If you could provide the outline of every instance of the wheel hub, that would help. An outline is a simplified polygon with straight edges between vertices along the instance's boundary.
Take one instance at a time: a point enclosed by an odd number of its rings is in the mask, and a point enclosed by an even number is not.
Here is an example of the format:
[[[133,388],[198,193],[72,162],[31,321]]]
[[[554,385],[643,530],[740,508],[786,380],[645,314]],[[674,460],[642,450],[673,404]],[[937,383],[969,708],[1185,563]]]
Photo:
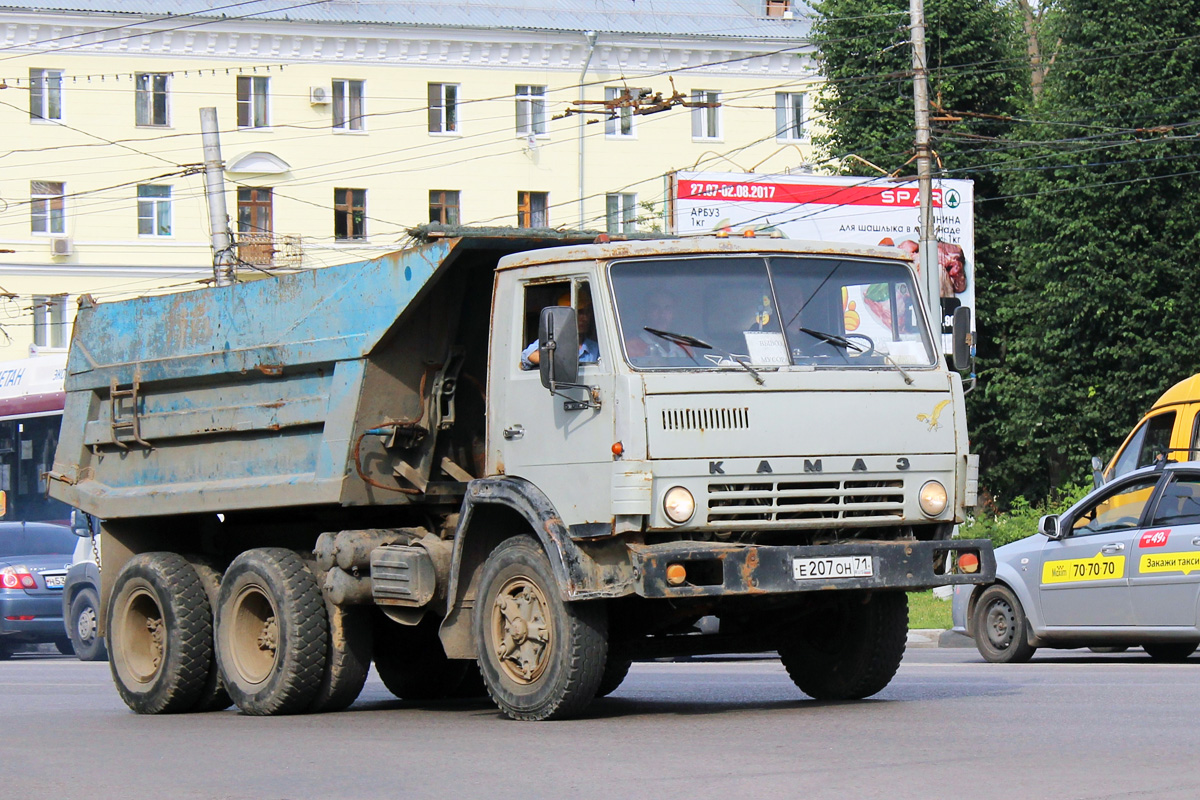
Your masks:
[[[1013,609],[1006,604],[997,602],[990,607],[987,614],[987,632],[992,644],[999,649],[1006,649],[1011,643],[1015,622]]]
[[[77,621],[77,633],[81,641],[87,643],[91,642],[95,637],[97,630],[97,617],[95,609],[91,605],[82,610]]]
[[[494,647],[500,666],[507,677],[522,685],[532,684],[544,673],[551,656],[552,630],[547,622],[548,602],[538,586],[525,577],[516,577],[506,582],[496,597],[491,612]]]

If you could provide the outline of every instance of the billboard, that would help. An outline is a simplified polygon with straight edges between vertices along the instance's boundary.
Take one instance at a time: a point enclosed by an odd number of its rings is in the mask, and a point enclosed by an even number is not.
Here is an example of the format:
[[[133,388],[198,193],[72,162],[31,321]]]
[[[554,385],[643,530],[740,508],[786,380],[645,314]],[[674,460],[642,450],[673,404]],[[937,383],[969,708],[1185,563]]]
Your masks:
[[[763,236],[777,232],[790,239],[896,246],[915,254],[919,238],[920,207],[917,181],[884,177],[865,177],[694,172],[674,172],[670,177],[670,223],[675,234],[686,235],[727,231],[733,236],[750,229]],[[975,264],[973,217],[973,181],[936,178],[933,183],[933,209],[938,249],[944,332],[949,332],[949,317],[959,305],[974,308]],[[854,325],[883,324],[869,298],[847,298],[847,331]]]

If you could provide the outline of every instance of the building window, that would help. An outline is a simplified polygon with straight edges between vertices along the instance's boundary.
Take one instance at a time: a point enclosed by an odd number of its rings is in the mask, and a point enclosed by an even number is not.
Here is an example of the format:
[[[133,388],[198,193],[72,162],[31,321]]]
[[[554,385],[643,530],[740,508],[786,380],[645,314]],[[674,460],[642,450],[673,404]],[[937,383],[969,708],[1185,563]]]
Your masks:
[[[365,130],[363,105],[364,95],[364,82],[359,80],[347,80],[335,79],[333,83],[333,129],[359,131]]]
[[[33,337],[35,346],[41,348],[66,348],[68,344],[66,311],[67,303],[67,294],[33,296]]]
[[[137,126],[165,126],[169,125],[168,114],[168,74],[150,73],[140,73],[135,75],[135,120]]]
[[[449,133],[458,132],[458,96],[459,88],[458,84],[430,83],[428,87],[428,132],[433,133]]]
[[[440,223],[446,225],[458,225],[460,221],[460,191],[432,190],[429,193],[429,221],[433,223]]]
[[[62,120],[62,71],[49,69],[29,69],[30,91],[30,119],[49,120]]]
[[[354,189],[334,188],[334,234],[336,240],[361,240],[366,238],[365,223],[366,218],[365,207],[365,199],[366,189]]]
[[[611,193],[606,195],[606,229],[608,233],[632,233],[637,231],[637,197],[635,193]]]
[[[542,135],[546,133],[546,105],[545,98],[546,86],[518,85],[516,89],[516,132],[520,135]]]
[[[692,102],[706,104],[707,107],[696,107],[692,109],[692,135],[694,140],[715,140],[721,138],[720,121],[720,92],[712,90],[692,90],[691,95]]]
[[[159,185],[139,185],[137,189],[138,201],[138,233],[142,236],[171,236],[172,229],[171,187]]]
[[[244,187],[238,189],[237,217],[238,221],[238,258],[247,263],[257,265],[272,265],[274,252],[272,193],[271,188],[261,187]]]
[[[782,93],[776,93],[776,139],[780,141],[798,141],[804,138],[804,120],[803,101],[804,95],[800,93]]]
[[[537,227],[549,227],[548,216],[548,192],[529,192],[523,191],[518,193],[518,227],[530,228]]]
[[[634,128],[633,121],[633,108],[629,106],[622,106],[613,110],[611,114],[605,121],[605,132],[607,136],[618,137],[632,137]],[[619,99],[627,90],[622,87],[605,87],[605,101],[613,101]]]
[[[269,126],[268,105],[268,94],[269,78],[257,76],[238,76],[237,81],[237,123],[239,128],[264,128]]]
[[[765,0],[765,15],[770,18],[787,18],[791,9],[791,0]]]
[[[55,234],[65,233],[65,195],[63,182],[31,181],[31,229],[32,233]]]

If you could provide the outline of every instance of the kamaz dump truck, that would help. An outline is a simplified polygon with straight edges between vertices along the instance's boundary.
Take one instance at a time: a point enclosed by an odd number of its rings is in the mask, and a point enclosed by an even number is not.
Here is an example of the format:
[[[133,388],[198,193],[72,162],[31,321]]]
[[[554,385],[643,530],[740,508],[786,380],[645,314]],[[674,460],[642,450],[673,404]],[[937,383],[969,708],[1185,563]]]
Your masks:
[[[907,590],[991,580],[995,563],[988,542],[950,538],[975,490],[959,374],[948,368],[923,313],[910,256],[900,250],[767,239],[692,238],[595,243],[588,237],[517,230],[482,234],[429,228],[423,244],[380,259],[191,292],[101,304],[82,299],[69,355],[63,424],[49,494],[103,520],[102,618],[116,689],[134,711],[150,714],[238,707],[247,714],[270,715],[344,709],[358,696],[371,663],[392,693],[413,700],[485,693],[511,718],[539,720],[570,716],[619,686],[634,660],[709,653],[777,651],[797,687],[816,699],[862,698],[884,689],[897,669],[907,640]]]

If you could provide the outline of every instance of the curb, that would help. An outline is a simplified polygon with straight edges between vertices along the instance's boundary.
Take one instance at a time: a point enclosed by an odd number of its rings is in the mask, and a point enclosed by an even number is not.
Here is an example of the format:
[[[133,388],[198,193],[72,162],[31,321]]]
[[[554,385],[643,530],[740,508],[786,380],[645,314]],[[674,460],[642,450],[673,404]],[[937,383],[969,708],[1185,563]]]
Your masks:
[[[974,647],[974,642],[970,637],[952,630],[928,629],[910,629],[908,633],[907,648],[969,648]]]

